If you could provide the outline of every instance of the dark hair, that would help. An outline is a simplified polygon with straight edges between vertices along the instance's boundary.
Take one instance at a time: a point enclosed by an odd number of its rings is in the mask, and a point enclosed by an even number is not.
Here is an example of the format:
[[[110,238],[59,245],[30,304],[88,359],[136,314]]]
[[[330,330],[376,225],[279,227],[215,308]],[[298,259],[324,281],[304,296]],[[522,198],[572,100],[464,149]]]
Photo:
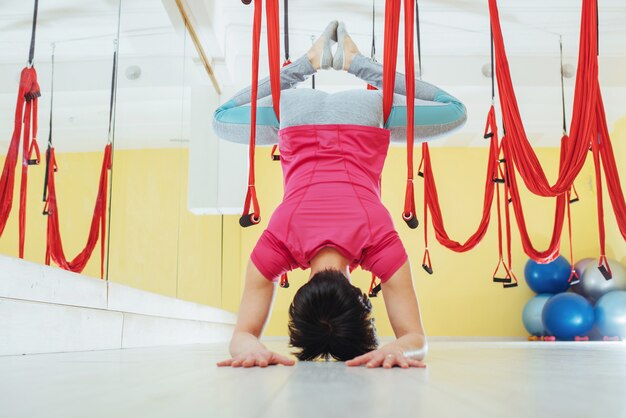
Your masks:
[[[337,360],[345,361],[366,353],[377,348],[378,344],[374,324],[374,319],[370,317],[372,306],[368,296],[357,287],[352,285],[340,270],[328,269],[317,273],[297,291],[289,308],[289,327],[290,346],[301,349],[293,353],[300,360],[311,360],[322,358],[327,360],[331,357]]]

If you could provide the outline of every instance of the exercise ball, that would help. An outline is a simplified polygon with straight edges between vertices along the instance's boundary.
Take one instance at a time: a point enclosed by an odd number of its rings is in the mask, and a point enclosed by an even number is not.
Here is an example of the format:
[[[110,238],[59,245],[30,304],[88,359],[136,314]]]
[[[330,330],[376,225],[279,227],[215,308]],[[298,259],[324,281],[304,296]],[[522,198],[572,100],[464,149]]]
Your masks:
[[[524,271],[524,276],[529,287],[538,294],[545,293],[555,294],[566,291],[569,286],[568,280],[571,273],[571,264],[562,256],[560,256],[548,264],[540,264],[531,259],[527,261]]]
[[[574,268],[579,277],[579,278],[583,276],[582,275],[587,266],[595,262],[597,266],[597,259],[591,258],[583,258],[575,263]]]
[[[607,293],[599,298],[594,308],[596,325],[600,333],[604,336],[612,336],[626,337],[626,291],[618,290]]]
[[[574,268],[578,276],[579,282],[575,284],[570,285],[568,291],[579,294],[584,295],[580,281],[585,268],[591,263],[595,261],[593,258],[584,258],[575,263]]]
[[[583,294],[585,296],[593,302],[597,301],[600,297],[609,292],[617,290],[626,290],[626,270],[622,264],[615,260],[609,259],[608,262],[612,272],[612,278],[607,281],[598,269],[598,261],[595,260],[586,267],[581,278],[581,282]]]
[[[542,319],[542,311],[547,300],[554,295],[550,294],[541,294],[535,296],[528,301],[523,309],[522,318],[524,326],[530,335],[538,336],[542,336],[546,334]]]
[[[594,311],[592,305],[583,296],[572,293],[562,293],[552,296],[546,303],[542,312],[542,320],[547,332],[560,340],[571,340],[578,336],[586,336],[591,330],[594,323]]]

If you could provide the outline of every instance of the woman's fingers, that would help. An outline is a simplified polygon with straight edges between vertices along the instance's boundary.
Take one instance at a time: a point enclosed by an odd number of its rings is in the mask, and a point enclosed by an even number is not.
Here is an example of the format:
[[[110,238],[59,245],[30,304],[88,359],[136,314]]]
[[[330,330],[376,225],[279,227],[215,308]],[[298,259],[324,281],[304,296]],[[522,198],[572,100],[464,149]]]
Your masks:
[[[242,364],[244,368],[245,367],[253,367],[255,364],[256,359],[254,354],[248,354]]]
[[[291,366],[295,364],[295,361],[286,356],[276,353],[272,353],[272,363],[270,364],[280,364],[288,366]]]
[[[376,351],[371,351],[367,353],[356,357],[350,360],[346,361],[346,365],[351,366],[358,366],[366,363],[374,356],[375,352]]]
[[[368,367],[372,368],[373,367],[380,367],[382,364],[384,360],[385,356],[383,353],[377,353],[368,361],[367,366]]]
[[[384,359],[383,363],[383,367],[386,368],[390,368],[394,366],[396,364],[397,360],[396,355],[392,354],[387,354]]]
[[[217,363],[217,366],[222,367],[226,366],[237,367],[246,367],[246,368],[258,366],[259,367],[266,367],[270,365],[283,364],[281,365],[291,366],[295,364],[295,361],[289,357],[268,351],[262,351],[260,352],[255,352],[245,353],[230,359],[224,360]]]
[[[397,365],[401,367],[402,368],[409,368],[410,366],[407,358],[401,355],[402,356],[397,356]]]
[[[272,356],[268,354],[270,353],[260,353],[256,355],[256,365],[260,367],[266,367],[269,365],[269,361],[271,357]]]
[[[233,359],[228,359],[218,362],[217,365],[218,367],[231,366]]]
[[[408,359],[408,362],[411,367],[424,368],[426,367],[426,364],[421,361],[413,359]]]

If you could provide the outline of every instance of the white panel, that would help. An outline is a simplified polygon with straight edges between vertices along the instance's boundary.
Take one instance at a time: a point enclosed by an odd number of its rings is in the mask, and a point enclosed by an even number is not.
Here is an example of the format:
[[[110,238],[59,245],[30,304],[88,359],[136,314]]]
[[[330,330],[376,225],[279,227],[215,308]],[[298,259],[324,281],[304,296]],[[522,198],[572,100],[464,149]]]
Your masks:
[[[189,147],[189,176],[188,205],[191,212],[199,215],[204,214],[237,214],[241,212],[245,195],[247,183],[247,145],[236,144],[221,140],[213,133],[212,124],[213,113],[219,105],[217,96],[211,87],[205,86],[192,88],[191,99],[191,137]]]
[[[0,355],[13,355],[17,354],[92,350],[120,348],[121,342],[123,317],[122,313],[90,308],[85,308],[0,298]]]
[[[219,153],[219,140],[214,134],[212,128],[212,113],[218,105],[213,89],[207,86],[197,86],[191,89],[191,135],[189,147],[189,174],[188,207],[191,212],[197,214],[219,214],[218,207],[218,175]]]
[[[169,297],[137,289],[109,281],[108,309],[117,311],[173,318],[233,324],[236,322],[236,315],[226,311],[216,308]]]
[[[248,172],[248,146],[220,140],[219,159],[219,188],[218,197],[219,209],[222,214],[241,214],[245,198],[247,188]]]
[[[230,325],[197,321],[183,320],[125,313],[122,343],[122,348],[143,347],[147,346],[201,343],[222,342],[230,339],[234,327]]]
[[[38,301],[62,304],[106,309],[106,285],[105,281],[42,265],[2,255],[0,255],[0,297]]]

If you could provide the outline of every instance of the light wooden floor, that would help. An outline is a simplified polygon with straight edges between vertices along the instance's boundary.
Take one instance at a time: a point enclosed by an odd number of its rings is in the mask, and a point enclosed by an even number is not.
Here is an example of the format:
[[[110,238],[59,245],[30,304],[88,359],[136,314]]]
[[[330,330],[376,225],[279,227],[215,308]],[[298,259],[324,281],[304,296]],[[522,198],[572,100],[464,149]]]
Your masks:
[[[121,417],[220,417],[330,418],[335,417],[456,417],[569,417],[626,417],[626,345],[622,343],[435,342],[431,344],[427,370],[419,370],[347,368],[343,363],[331,362],[301,363],[293,367],[273,367],[265,369],[240,369],[218,368],[213,365],[226,354],[226,345],[201,345],[0,357],[0,417],[72,418]],[[285,341],[272,341],[267,344],[278,351],[288,352]]]

